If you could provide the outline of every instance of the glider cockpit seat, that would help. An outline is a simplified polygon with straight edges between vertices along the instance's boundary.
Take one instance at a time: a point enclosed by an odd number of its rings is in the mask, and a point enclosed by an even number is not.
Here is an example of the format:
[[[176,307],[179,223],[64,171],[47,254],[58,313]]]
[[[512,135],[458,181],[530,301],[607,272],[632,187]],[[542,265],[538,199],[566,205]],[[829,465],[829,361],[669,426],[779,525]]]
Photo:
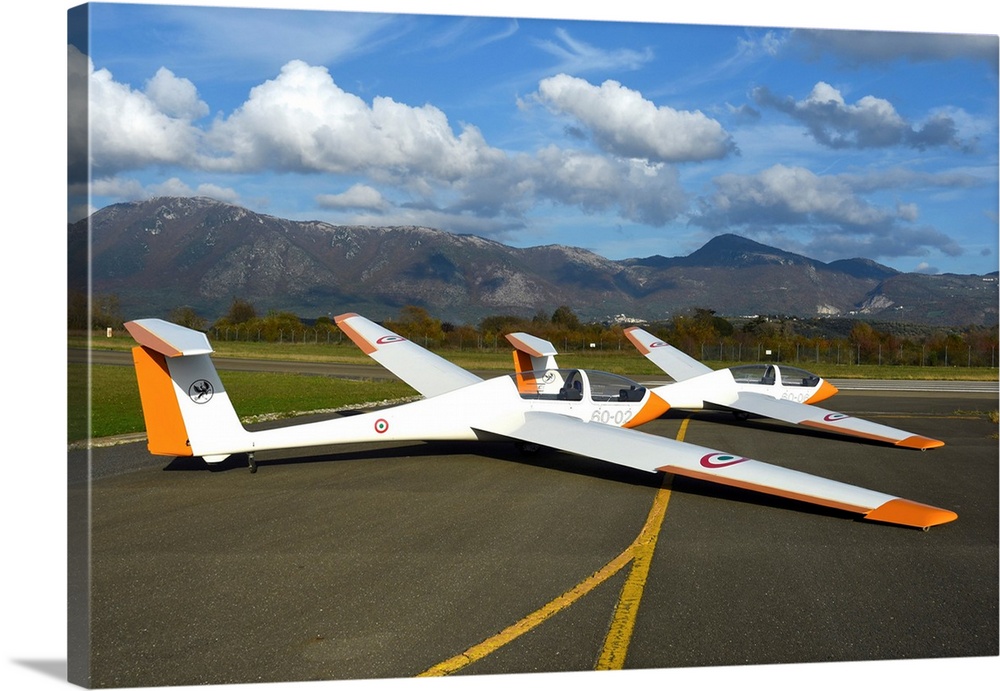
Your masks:
[[[583,399],[582,382],[577,378],[571,377],[571,381],[568,381],[565,386],[560,389],[558,396],[559,400],[576,401],[580,401]]]
[[[645,395],[646,390],[645,387],[637,386],[634,385],[627,389],[622,388],[619,392],[619,402],[638,402],[642,400]]]
[[[765,373],[760,382],[760,384],[765,385],[774,385],[776,382],[775,372],[775,368],[769,365],[766,369]]]

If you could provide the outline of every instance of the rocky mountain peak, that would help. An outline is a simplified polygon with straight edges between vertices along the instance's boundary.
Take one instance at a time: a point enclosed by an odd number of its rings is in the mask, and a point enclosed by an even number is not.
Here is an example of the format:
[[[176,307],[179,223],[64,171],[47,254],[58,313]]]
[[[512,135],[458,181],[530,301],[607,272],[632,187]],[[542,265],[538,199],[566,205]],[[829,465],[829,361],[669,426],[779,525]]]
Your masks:
[[[780,314],[802,317],[848,315],[862,310],[874,317],[956,325],[997,323],[997,281],[975,276],[952,276],[946,282],[918,274],[903,274],[864,258],[825,263],[732,234],[719,235],[688,256],[611,260],[582,248],[554,245],[516,249],[491,240],[419,226],[355,226],[283,219],[203,197],[185,198],[162,197],[141,202],[112,205],[69,227],[70,267],[84,267],[90,256],[94,292],[117,295],[126,316],[167,316],[174,307],[189,306],[211,320],[225,313],[234,297],[251,301],[259,311],[286,310],[307,318],[345,311],[361,312],[376,319],[396,316],[403,305],[418,304],[445,321],[476,323],[487,315],[506,314],[529,316],[567,304],[585,321],[623,314],[650,320],[664,319],[696,307],[711,309],[721,315]],[[87,278],[79,271],[70,275],[70,289],[83,290]]]

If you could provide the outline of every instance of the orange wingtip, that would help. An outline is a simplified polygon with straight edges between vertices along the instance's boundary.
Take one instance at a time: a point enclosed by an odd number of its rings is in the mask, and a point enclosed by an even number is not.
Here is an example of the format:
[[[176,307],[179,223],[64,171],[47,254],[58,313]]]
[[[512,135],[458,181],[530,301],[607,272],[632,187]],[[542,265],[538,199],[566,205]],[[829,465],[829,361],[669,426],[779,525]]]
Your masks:
[[[956,520],[958,516],[954,512],[900,498],[891,500],[867,513],[864,517],[869,520],[923,528],[927,528]]]
[[[941,447],[945,445],[943,441],[938,440],[917,435],[914,435],[895,443],[898,446],[922,450]]]
[[[639,351],[642,355],[648,355],[650,351],[638,338],[631,333],[638,328],[636,327],[629,327],[623,330],[624,335],[628,338]]]
[[[348,324],[346,320],[357,315],[354,313],[346,313],[335,317],[335,322],[338,326],[365,354],[370,355],[376,351],[375,345],[373,345],[352,327]]]

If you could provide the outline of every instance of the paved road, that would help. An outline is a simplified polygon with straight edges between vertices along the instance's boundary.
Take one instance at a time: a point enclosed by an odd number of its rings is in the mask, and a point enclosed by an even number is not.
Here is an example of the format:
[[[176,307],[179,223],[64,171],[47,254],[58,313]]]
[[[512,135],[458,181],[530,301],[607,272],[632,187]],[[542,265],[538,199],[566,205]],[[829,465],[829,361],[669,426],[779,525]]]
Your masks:
[[[366,379],[398,379],[392,373],[376,364],[368,364],[302,361],[289,361],[266,359],[234,358],[218,357],[213,354],[212,361],[219,370],[295,373],[336,377]],[[90,360],[93,364],[127,366],[132,366],[131,354],[123,351],[107,351],[95,350],[90,352]],[[68,348],[68,363],[85,363],[88,358],[88,351],[84,349]],[[477,372],[483,376],[497,376],[497,371]]]
[[[394,379],[394,375],[378,365],[343,363],[334,363],[212,357],[217,367],[224,370],[287,372],[351,378],[382,379]],[[890,380],[834,379],[830,382],[843,391],[864,390],[936,391],[1000,393],[1000,381],[976,382],[925,380]],[[104,351],[94,350],[90,358],[94,364],[131,365],[131,354],[120,351]],[[70,348],[68,352],[69,362],[86,362],[87,350]],[[654,382],[655,378],[648,378],[642,382],[649,385],[670,383],[670,379]],[[476,372],[485,377],[498,375],[496,371]]]
[[[100,687],[416,676],[517,624],[563,603],[562,595],[594,587],[543,622],[456,671],[459,675],[595,669],[611,653],[628,668],[998,655],[998,514],[997,425],[978,412],[997,408],[993,394],[846,392],[836,397],[837,409],[945,440],[945,448],[920,453],[836,438],[762,420],[739,423],[726,414],[670,415],[647,425],[644,430],[766,460],[955,510],[960,519],[926,532],[859,521],[836,512],[681,478],[662,486],[660,477],[554,452],[522,457],[507,443],[444,443],[330,447],[310,451],[258,454],[259,472],[251,474],[238,461],[211,472],[199,461],[150,457],[140,442],[93,450],[92,519],[93,686]],[[667,496],[656,544],[601,581],[588,580],[625,553]],[[624,601],[636,612],[632,636],[607,643]],[[86,463],[86,451],[70,451],[71,468]],[[84,483],[70,487],[71,499],[88,496]]]
[[[831,383],[841,390],[846,391],[862,391],[866,390],[883,391],[906,391],[917,392],[921,391],[966,392],[973,392],[997,394],[1000,390],[1000,381],[898,380],[839,379],[832,379]]]

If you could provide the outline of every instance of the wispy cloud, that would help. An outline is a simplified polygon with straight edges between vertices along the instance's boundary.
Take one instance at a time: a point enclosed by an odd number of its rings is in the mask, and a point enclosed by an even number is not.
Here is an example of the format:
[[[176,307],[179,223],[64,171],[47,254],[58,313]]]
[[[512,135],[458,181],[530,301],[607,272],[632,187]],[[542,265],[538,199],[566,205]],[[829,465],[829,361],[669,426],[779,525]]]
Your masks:
[[[505,40],[515,35],[519,28],[519,22],[515,19],[498,19],[489,21],[478,18],[459,18],[447,24],[441,29],[426,38],[426,45],[435,49],[450,48],[455,48],[463,52],[471,52],[491,44]]]
[[[574,74],[586,73],[597,70],[636,70],[653,60],[654,54],[652,47],[607,49],[594,46],[574,38],[566,29],[558,28],[554,31],[556,40],[536,40],[535,45],[556,58],[556,63],[548,68],[552,71]]]

